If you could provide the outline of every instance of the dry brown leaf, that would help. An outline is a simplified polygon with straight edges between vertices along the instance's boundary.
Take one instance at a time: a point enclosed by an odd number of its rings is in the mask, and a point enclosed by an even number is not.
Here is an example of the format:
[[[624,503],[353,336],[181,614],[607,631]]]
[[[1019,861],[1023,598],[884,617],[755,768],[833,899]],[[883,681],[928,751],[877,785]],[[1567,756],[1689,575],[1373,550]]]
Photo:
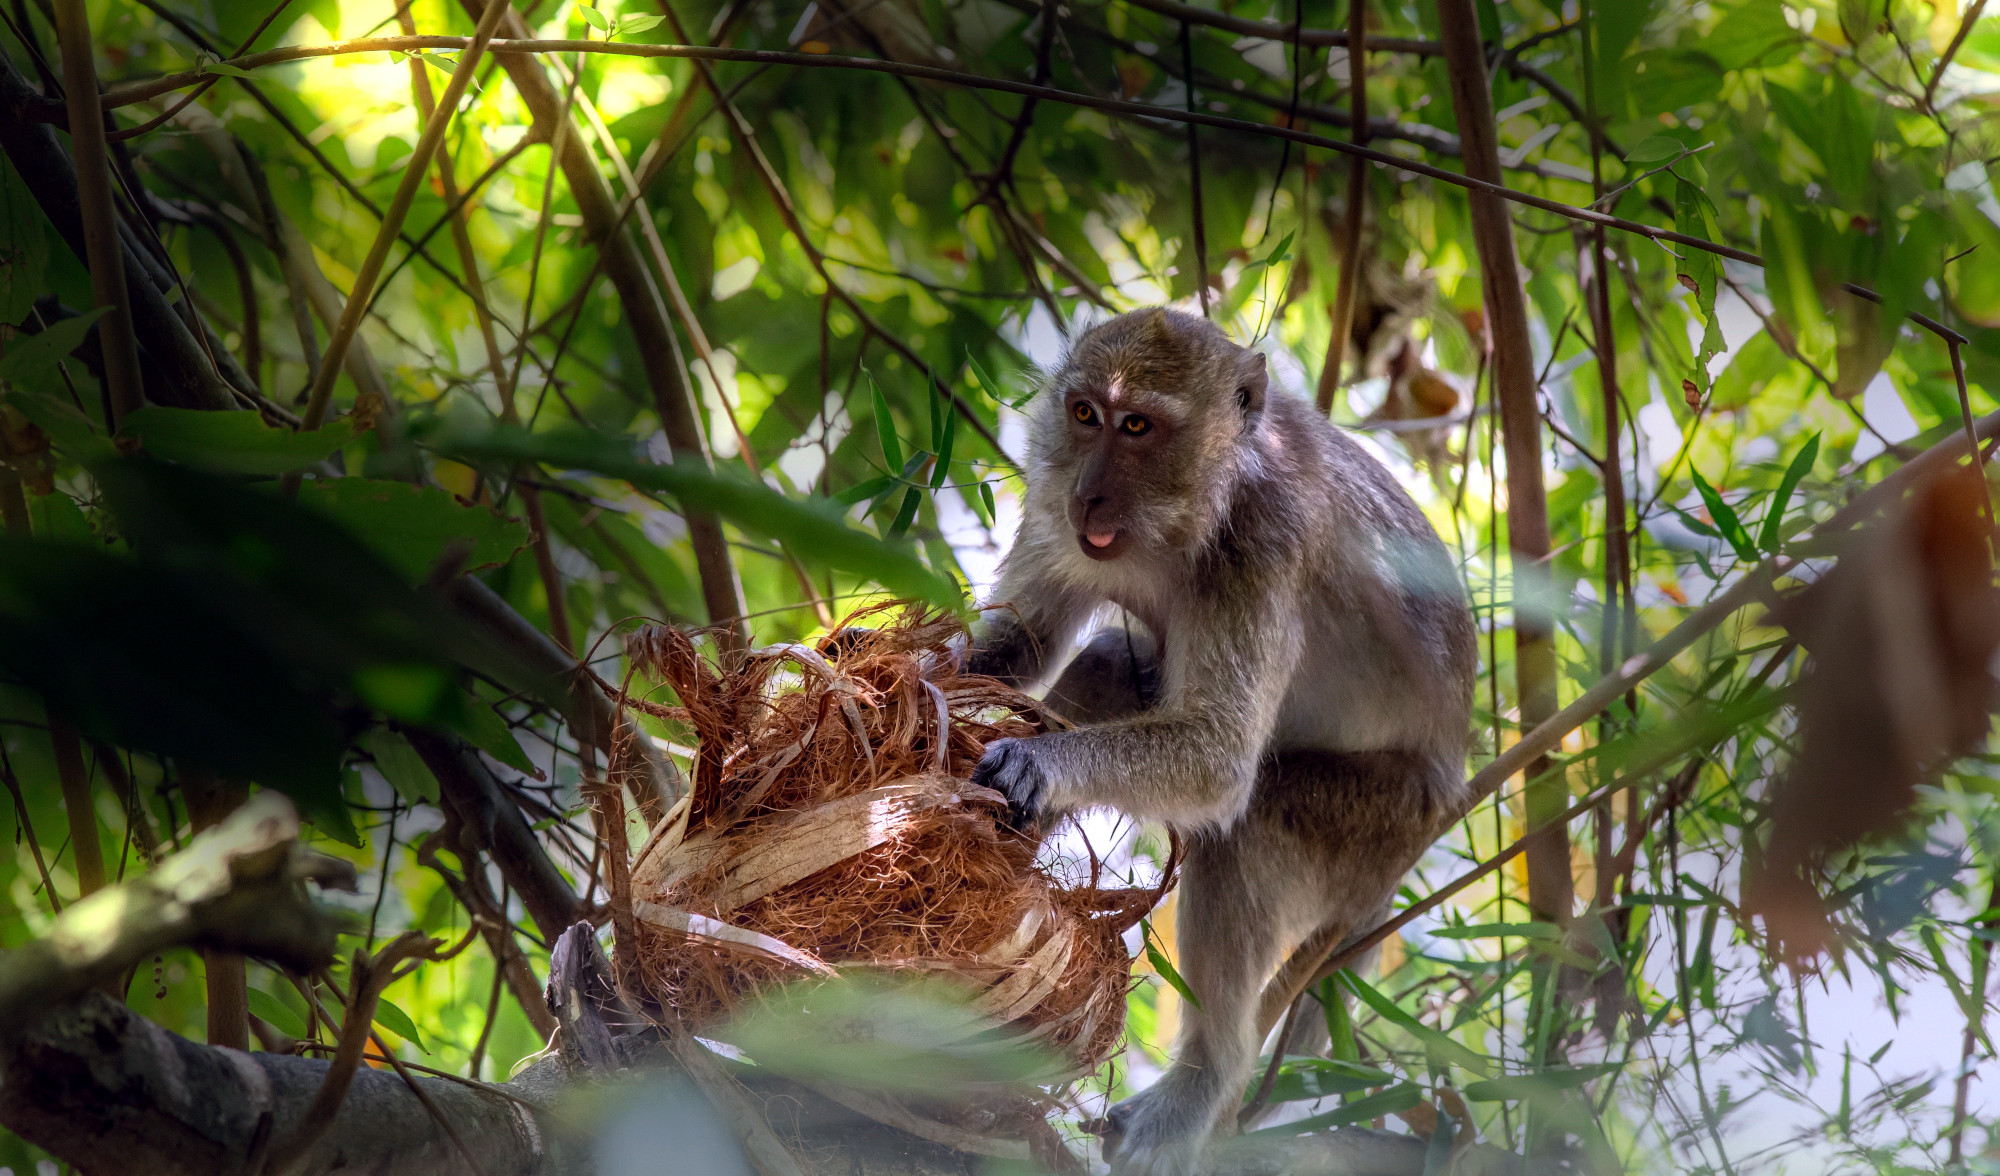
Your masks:
[[[1761,915],[1778,951],[1796,961],[1831,947],[1832,929],[1813,880],[1832,856],[1902,825],[1918,787],[1985,742],[1997,694],[1990,666],[2000,641],[2000,608],[1984,479],[1978,472],[1961,467],[1920,484],[1885,520],[1851,537],[1836,567],[1814,584],[1785,601],[1774,615],[1812,656],[1797,692],[1799,755],[1771,792],[1771,833],[1759,859],[1746,863],[1743,891],[1746,907]]]

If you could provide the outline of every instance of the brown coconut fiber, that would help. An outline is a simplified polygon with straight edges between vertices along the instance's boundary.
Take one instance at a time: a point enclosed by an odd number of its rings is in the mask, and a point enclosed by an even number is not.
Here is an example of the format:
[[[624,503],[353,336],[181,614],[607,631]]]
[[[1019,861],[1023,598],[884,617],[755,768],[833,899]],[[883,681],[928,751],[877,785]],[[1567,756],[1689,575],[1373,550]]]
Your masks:
[[[761,991],[846,971],[950,977],[969,987],[978,1010],[1064,1058],[1078,1075],[1110,1059],[1119,1044],[1130,977],[1123,935],[1159,899],[1162,890],[1102,888],[1094,856],[1085,877],[1066,879],[1037,864],[1038,838],[1007,827],[1004,798],[969,781],[987,743],[1062,725],[1030,698],[992,678],[962,674],[945,644],[963,631],[955,620],[911,611],[877,630],[847,629],[839,640],[758,650],[717,664],[680,629],[650,626],[629,636],[626,648],[637,670],[673,688],[676,708],[632,700],[638,709],[687,725],[696,744],[690,793],[656,827],[632,861],[631,886],[638,942],[637,966],[652,995],[697,1029],[719,1023]]]

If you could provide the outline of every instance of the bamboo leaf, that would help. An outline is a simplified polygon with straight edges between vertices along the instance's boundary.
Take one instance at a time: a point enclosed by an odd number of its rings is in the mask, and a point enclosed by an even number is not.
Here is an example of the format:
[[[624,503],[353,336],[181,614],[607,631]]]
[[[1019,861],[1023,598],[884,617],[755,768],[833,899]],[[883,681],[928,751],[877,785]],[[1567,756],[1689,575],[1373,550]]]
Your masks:
[[[896,471],[904,467],[904,459],[901,444],[886,398],[871,376],[870,381],[871,395],[875,425],[886,470]]]
[[[1200,1003],[1165,951],[1159,947],[1150,920],[1141,919],[1141,924],[1143,940],[1148,961],[1165,982],[1193,1008],[1201,1009]]]
[[[1790,463],[1768,508],[1758,539],[1758,547],[1766,553],[1777,554],[1783,539],[1783,519],[1791,498],[1797,487],[1812,468],[1818,455],[1821,433],[1815,433],[1801,448]]]
[[[1488,1072],[1488,1059],[1445,1034],[1421,1023],[1372,986],[1349,970],[1341,973],[1341,978],[1351,991],[1379,1015],[1417,1038],[1434,1058],[1449,1061],[1482,1076]]]
[[[1732,507],[1722,499],[1720,493],[1703,478],[1691,465],[1690,473],[1699,494],[1715,522],[1715,529],[1730,545],[1740,559],[1754,564],[1762,555]]]

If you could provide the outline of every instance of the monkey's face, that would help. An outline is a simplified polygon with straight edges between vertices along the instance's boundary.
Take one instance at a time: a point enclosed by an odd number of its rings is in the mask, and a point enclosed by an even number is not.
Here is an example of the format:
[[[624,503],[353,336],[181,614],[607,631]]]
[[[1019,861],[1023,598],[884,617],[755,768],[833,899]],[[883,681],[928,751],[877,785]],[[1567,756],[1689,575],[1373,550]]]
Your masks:
[[[1047,389],[1037,422],[1038,476],[1048,491],[1062,494],[1059,508],[1083,555],[1099,562],[1184,551],[1203,541],[1223,512],[1241,437],[1254,425],[1263,403],[1265,377],[1262,357],[1234,345],[1213,325],[1188,315],[1154,309],[1121,316],[1085,335]],[[1045,498],[1052,515],[1059,504]]]

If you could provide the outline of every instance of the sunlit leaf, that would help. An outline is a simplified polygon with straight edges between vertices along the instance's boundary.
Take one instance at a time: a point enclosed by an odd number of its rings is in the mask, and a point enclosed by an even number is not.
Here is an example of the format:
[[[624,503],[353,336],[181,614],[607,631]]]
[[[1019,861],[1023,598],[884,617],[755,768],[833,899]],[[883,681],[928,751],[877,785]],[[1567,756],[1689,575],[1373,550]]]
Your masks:
[[[1773,554],[1778,552],[1783,539],[1784,516],[1793,494],[1800,483],[1811,471],[1818,455],[1821,433],[1814,433],[1794,456],[1770,502],[1760,532],[1757,545],[1762,551]]]
[[[415,1046],[420,1052],[429,1053],[412,1019],[397,1005],[385,998],[378,998],[373,1019],[376,1024]]]

